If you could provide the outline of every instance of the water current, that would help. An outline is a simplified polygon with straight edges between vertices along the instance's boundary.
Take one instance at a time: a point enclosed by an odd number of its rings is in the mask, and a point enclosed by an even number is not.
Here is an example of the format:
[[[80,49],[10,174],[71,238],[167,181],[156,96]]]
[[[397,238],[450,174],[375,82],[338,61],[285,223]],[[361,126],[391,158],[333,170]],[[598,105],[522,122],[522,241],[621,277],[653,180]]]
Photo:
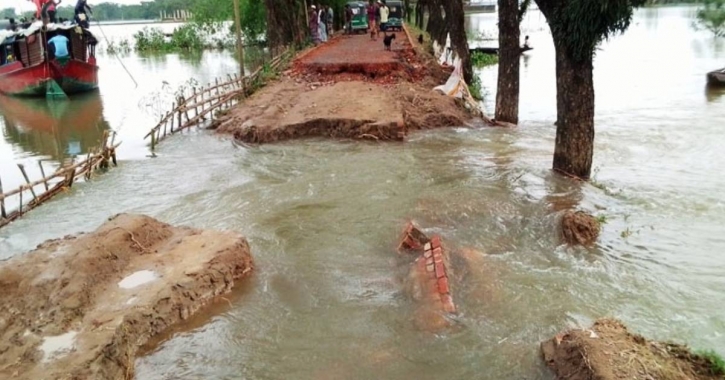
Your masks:
[[[241,232],[250,240],[257,266],[256,274],[225,303],[173,333],[137,361],[137,379],[552,379],[538,355],[538,343],[566,327],[587,325],[600,316],[618,317],[635,330],[655,339],[673,340],[725,354],[725,208],[725,153],[725,92],[705,89],[705,73],[725,65],[725,43],[691,28],[693,7],[639,9],[629,31],[603,44],[595,59],[596,117],[595,177],[589,184],[574,183],[551,173],[556,111],[553,44],[541,14],[532,10],[522,25],[534,48],[522,60],[521,127],[514,129],[474,129],[461,127],[414,134],[403,144],[310,140],[248,148],[235,147],[227,138],[199,131],[166,139],[152,160],[142,138],[155,119],[138,105],[158,92],[165,80],[171,89],[193,76],[201,83],[235,70],[235,61],[228,53],[208,52],[198,57],[129,55],[124,60],[141,84],[136,90],[111,56],[102,60],[101,93],[73,101],[53,129],[38,128],[15,113],[21,106],[1,107],[0,175],[9,181],[16,162],[65,159],[80,141],[81,152],[103,127],[117,130],[123,142],[120,167],[83,184],[0,231],[0,260],[19,254],[47,239],[93,229],[109,216],[121,212],[145,213],[170,223]],[[484,271],[459,281],[453,295],[461,312],[453,329],[437,335],[418,331],[411,322],[414,306],[400,285],[409,262],[394,251],[402,225],[411,218],[455,248],[471,247],[487,253]],[[572,207],[583,208],[606,220],[597,246],[591,249],[570,249],[558,244],[555,211]],[[468,20],[471,31],[495,39],[495,15],[474,15]],[[487,91],[486,108],[494,107],[496,67],[479,70]],[[101,104],[92,121],[70,125],[65,122]]]

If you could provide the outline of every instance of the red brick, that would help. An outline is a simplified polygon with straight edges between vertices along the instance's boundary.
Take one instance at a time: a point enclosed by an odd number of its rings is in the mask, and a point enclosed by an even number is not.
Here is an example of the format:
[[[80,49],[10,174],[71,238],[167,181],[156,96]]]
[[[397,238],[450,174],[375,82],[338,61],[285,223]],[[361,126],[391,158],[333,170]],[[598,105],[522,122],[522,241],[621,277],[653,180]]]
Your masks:
[[[441,277],[443,278],[438,278],[438,289],[441,294],[446,294],[450,293],[449,285],[447,277]]]
[[[431,258],[433,254],[431,251],[425,251],[424,256],[426,258]]]
[[[428,257],[430,258],[425,259],[426,264],[429,265],[434,263],[434,261],[433,257]]]
[[[439,236],[438,235],[431,237],[431,244],[434,249],[440,247],[441,247],[441,241]]]
[[[444,260],[442,260],[442,256],[441,255],[437,256],[434,255],[433,257],[433,261],[436,263],[440,263]]]
[[[435,263],[435,273],[437,278],[440,278],[446,276],[445,268],[443,264],[444,263]]]

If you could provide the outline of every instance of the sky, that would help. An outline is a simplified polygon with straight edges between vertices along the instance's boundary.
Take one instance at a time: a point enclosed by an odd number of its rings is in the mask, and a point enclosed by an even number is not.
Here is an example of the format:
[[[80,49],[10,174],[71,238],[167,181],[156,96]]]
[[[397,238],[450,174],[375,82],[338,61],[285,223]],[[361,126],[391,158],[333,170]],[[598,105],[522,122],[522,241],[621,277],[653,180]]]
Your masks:
[[[25,11],[32,11],[36,9],[33,3],[28,0],[0,0],[0,9],[5,8],[14,7],[18,12]],[[88,0],[88,4],[92,5],[97,4],[104,2],[111,2],[121,4],[136,4],[140,3],[140,0]],[[61,5],[73,5],[77,2],[74,0],[63,0]]]

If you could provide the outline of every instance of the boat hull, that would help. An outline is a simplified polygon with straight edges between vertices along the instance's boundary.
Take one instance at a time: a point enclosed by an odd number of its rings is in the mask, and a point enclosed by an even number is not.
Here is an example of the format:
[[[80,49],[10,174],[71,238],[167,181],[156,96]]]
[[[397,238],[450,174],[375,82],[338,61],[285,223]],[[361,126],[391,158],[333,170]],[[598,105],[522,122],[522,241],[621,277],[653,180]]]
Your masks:
[[[15,96],[46,96],[48,86],[55,82],[68,95],[91,91],[98,88],[98,66],[75,60],[71,60],[63,64],[53,60],[50,64],[43,63],[30,67],[23,67],[19,62],[0,68],[0,92]]]
[[[708,73],[707,75],[708,85],[712,86],[725,87],[725,69],[720,69],[722,70],[718,70]]]

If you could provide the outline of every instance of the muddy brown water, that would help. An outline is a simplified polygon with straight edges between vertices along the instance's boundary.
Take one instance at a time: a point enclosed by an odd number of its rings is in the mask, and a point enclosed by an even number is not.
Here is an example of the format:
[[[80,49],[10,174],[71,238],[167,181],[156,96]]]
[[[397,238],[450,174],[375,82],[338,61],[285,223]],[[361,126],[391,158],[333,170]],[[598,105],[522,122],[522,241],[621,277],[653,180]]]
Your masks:
[[[137,57],[126,61],[140,74],[143,90],[114,92],[126,85],[119,67],[109,60],[102,78],[103,119],[124,136],[121,167],[57,199],[0,232],[0,260],[21,253],[44,240],[94,228],[114,212],[147,213],[166,222],[241,232],[249,238],[259,271],[232,302],[175,333],[137,362],[137,379],[396,379],[421,378],[552,379],[538,357],[538,343],[569,326],[586,326],[600,316],[614,316],[653,339],[670,339],[725,354],[725,274],[724,197],[725,93],[705,90],[705,72],[725,65],[725,44],[690,28],[692,7],[669,7],[638,10],[630,31],[604,44],[596,59],[597,135],[592,184],[574,184],[550,173],[555,127],[555,89],[553,48],[541,16],[533,10],[523,24],[536,49],[522,59],[522,126],[515,130],[454,128],[415,134],[404,145],[310,140],[252,148],[236,148],[225,138],[198,132],[177,136],[162,143],[156,159],[147,159],[141,137],[151,123],[137,105],[140,98],[155,90],[163,78],[214,76],[213,70],[233,70],[233,58],[222,53],[206,53],[196,65],[175,54],[157,59]],[[400,289],[406,263],[395,254],[398,233],[409,217],[459,247],[474,247],[490,253],[481,275],[466,278],[454,292],[460,314],[451,330],[439,336],[417,331],[412,322],[413,304]],[[566,249],[556,240],[554,211],[574,205],[606,218],[602,236],[592,250]],[[4,124],[1,146],[3,179],[8,161],[53,154],[15,141]],[[469,20],[471,28],[494,31],[493,15],[478,15]],[[480,72],[489,92],[487,107],[493,103],[495,67]],[[18,134],[29,142],[39,132],[20,128]]]

